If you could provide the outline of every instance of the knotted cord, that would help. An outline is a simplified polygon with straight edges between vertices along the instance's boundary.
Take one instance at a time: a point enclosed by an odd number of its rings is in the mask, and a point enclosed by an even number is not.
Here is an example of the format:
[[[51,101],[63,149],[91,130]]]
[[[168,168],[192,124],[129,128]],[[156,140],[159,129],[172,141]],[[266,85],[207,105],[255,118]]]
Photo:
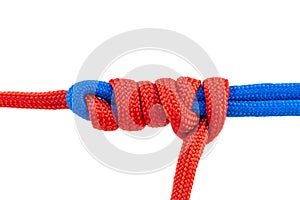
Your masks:
[[[229,87],[227,79],[217,78],[211,78],[204,80],[203,84],[198,80],[186,77],[181,77],[176,80],[166,78],[160,79],[152,83],[148,81],[137,82],[126,79],[112,79],[109,83],[90,80],[76,83],[67,91],[63,90],[48,92],[0,92],[0,107],[42,109],[70,109],[76,114],[86,120],[91,120],[93,127],[102,130],[115,130],[119,128],[131,131],[142,130],[145,126],[156,127],[162,127],[170,123],[175,134],[184,141],[179,156],[175,174],[171,200],[189,200],[196,171],[201,155],[206,144],[211,142],[217,137],[223,126],[226,117],[267,116],[300,116],[300,83],[272,84],[259,84]]]
[[[111,103],[116,105],[116,116],[110,104],[105,100],[92,95],[86,95],[86,100],[90,118],[94,127],[103,130],[115,130],[119,127],[124,130],[131,131],[135,131],[143,129],[147,125],[153,127],[159,127],[167,125],[170,121],[174,133],[183,140],[183,142],[176,169],[176,173],[174,179],[173,190],[171,200],[189,200],[195,175],[199,160],[206,144],[212,141],[218,135],[222,128],[226,117],[229,93],[228,80],[219,78],[211,78],[204,81],[203,85],[206,102],[207,117],[202,118],[196,115],[192,110],[192,108],[197,91],[201,84],[199,80],[185,77],[181,77],[176,80],[166,78],[157,80],[154,84],[146,81],[138,82],[126,79],[114,79],[110,81],[114,92],[114,97]]]

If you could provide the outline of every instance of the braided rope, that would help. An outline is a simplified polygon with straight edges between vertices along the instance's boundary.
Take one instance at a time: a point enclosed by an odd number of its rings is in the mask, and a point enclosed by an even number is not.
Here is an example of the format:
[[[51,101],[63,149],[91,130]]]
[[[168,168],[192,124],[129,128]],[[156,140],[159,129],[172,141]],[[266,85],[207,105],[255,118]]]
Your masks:
[[[66,97],[67,91],[61,90],[57,91],[49,92],[0,92],[0,107],[20,108],[37,109],[67,109],[68,107],[67,103],[66,102]]]
[[[300,116],[300,83],[285,83],[283,84],[259,84],[236,86],[230,86],[230,93],[228,107],[227,117],[247,117],[278,116]],[[71,87],[68,91],[63,90],[50,92],[0,92],[0,107],[20,108],[39,109],[71,109],[75,114],[89,121],[89,115],[84,97],[89,94],[95,95],[100,98],[111,102],[111,99],[113,92],[112,86],[108,83],[97,81],[92,81],[88,80],[77,83]],[[192,110],[199,116],[206,116],[206,109],[204,92],[202,86],[200,86],[196,96],[198,100],[194,102]]]
[[[99,81],[85,81],[74,84],[68,91],[61,90],[50,92],[26,92],[0,92],[0,107],[43,109],[70,109],[79,116],[92,122],[93,127],[103,130],[115,130],[119,128],[126,130],[140,130],[146,126],[155,127],[161,127],[170,123],[176,135],[182,139],[183,143],[178,160],[171,199],[176,200],[189,200],[198,163],[206,144],[214,140],[222,129],[226,117],[265,116],[300,116],[300,84],[296,83],[284,84],[259,84],[229,87],[227,80],[219,78],[206,79],[201,86],[200,81],[185,77],[180,77],[177,81],[170,79],[160,79],[153,83],[146,81],[140,82],[124,79],[114,79],[107,83]]]
[[[222,128],[226,117],[229,93],[228,81],[226,79],[216,78],[206,79],[203,84],[203,88],[205,94],[207,117],[201,118],[191,110],[192,108],[197,91],[201,84],[199,80],[185,77],[179,77],[177,81],[168,78],[160,79],[153,83],[146,81],[136,82],[132,80],[124,79],[114,79],[109,82],[115,92],[110,104],[105,99],[100,99],[93,95],[87,95],[85,98],[90,118],[94,128],[111,131],[120,128],[124,130],[133,131],[141,130],[147,125],[151,127],[162,127],[170,123],[175,134],[183,140],[183,145],[178,160],[171,199],[174,200],[189,200],[195,175],[199,160],[206,144],[212,141],[218,135]],[[115,111],[111,105],[115,105],[116,109]]]
[[[230,93],[228,107],[227,117],[245,117],[280,116],[300,116],[300,83],[285,83],[283,84],[259,84],[236,86],[230,86]],[[76,114],[84,119],[89,120],[89,114],[84,97],[88,94],[94,95],[111,103],[113,93],[113,89],[111,85],[105,82],[97,81],[83,81],[78,83],[77,83],[70,88],[67,94],[67,102],[70,109]],[[200,86],[196,95],[196,101],[194,102],[192,110],[199,116],[206,116],[206,106],[203,86]],[[114,108],[114,105],[110,105]]]

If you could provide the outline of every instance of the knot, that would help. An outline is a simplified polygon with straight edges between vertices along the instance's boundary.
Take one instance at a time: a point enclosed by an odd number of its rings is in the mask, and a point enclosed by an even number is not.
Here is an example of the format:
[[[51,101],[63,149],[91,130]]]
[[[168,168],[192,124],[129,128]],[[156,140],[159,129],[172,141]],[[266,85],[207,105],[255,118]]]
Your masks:
[[[67,93],[66,97],[69,108],[78,115],[86,119],[90,119],[94,128],[102,130],[112,131],[119,128],[130,131],[137,131],[143,129],[146,125],[152,127],[160,127],[165,126],[170,123],[175,134],[183,140],[183,144],[179,156],[174,179],[171,200],[189,200],[195,175],[199,160],[206,144],[214,140],[218,135],[224,124],[227,113],[229,93],[229,85],[227,79],[217,78],[211,78],[204,80],[202,87],[200,81],[192,78],[185,77],[181,77],[176,80],[165,78],[159,79],[153,83],[146,81],[134,82],[136,81],[125,79],[113,79],[108,83],[94,81],[80,82],[72,86]],[[203,111],[197,110],[203,106],[196,104],[204,101],[205,104],[206,116],[200,116]],[[198,96],[203,99],[196,99],[201,90],[205,94]]]
[[[153,83],[146,81],[137,82],[127,79],[113,79],[109,82],[113,90],[113,95],[110,103],[105,99],[101,99],[92,94],[85,95],[85,99],[90,119],[94,128],[107,131],[112,131],[120,128],[129,131],[137,131],[143,129],[146,125],[152,127],[163,127],[170,123],[175,134],[179,137],[183,139],[200,124],[200,116],[193,112],[192,108],[194,104],[198,102],[196,98],[196,93],[201,85],[201,81],[191,78],[185,77],[181,77],[176,80],[165,78],[159,79]],[[207,118],[211,129],[207,143],[211,142],[219,133],[226,118],[229,89],[227,80],[219,78],[210,78],[203,81],[203,88],[205,96]]]

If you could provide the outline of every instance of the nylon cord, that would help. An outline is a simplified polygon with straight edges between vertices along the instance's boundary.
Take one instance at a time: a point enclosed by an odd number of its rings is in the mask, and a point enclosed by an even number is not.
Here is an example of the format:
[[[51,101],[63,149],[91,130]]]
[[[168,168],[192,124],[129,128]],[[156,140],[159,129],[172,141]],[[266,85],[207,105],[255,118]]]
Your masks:
[[[183,144],[177,164],[172,193],[171,200],[189,200],[198,164],[205,145],[217,137],[223,126],[226,117],[269,116],[300,116],[300,84],[296,83],[276,84],[259,84],[229,87],[227,79],[213,78],[206,79],[202,85],[199,80],[186,77],[181,77],[176,80],[166,78],[157,80],[154,84],[148,81],[137,82],[126,79],[113,79],[108,83],[90,80],[76,83],[67,91],[63,90],[47,92],[0,92],[0,107],[42,109],[71,109],[74,113],[87,120],[91,120],[93,127],[102,130],[115,130],[119,128],[131,131],[142,130],[145,126],[156,127],[162,127],[170,123],[175,134],[183,140]]]

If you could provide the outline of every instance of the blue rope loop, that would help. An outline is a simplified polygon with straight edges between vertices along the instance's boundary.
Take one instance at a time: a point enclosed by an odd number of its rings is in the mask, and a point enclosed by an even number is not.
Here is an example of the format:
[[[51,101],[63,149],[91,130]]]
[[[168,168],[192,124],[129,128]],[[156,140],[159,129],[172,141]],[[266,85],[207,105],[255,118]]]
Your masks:
[[[253,117],[276,116],[300,116],[300,83],[291,83],[275,84],[267,83],[265,84],[258,84],[238,86],[230,86],[230,93],[228,105],[228,110],[227,117]],[[117,114],[114,100],[113,89],[109,83],[93,80],[86,80],[75,84],[69,89],[66,96],[66,100],[69,107],[74,113],[86,120],[90,120],[88,110],[84,98],[86,94],[91,94],[105,100],[110,103],[115,114]],[[200,86],[196,95],[192,110],[199,116],[206,116],[205,101],[204,91],[202,86]]]
[[[84,119],[89,120],[90,120],[88,109],[84,98],[87,94],[91,94],[101,98],[105,100],[110,103],[112,98],[113,92],[113,90],[110,84],[105,82],[93,80],[85,80],[87,81],[82,81],[75,84],[68,90],[66,97],[66,101],[70,109],[76,114]]]

